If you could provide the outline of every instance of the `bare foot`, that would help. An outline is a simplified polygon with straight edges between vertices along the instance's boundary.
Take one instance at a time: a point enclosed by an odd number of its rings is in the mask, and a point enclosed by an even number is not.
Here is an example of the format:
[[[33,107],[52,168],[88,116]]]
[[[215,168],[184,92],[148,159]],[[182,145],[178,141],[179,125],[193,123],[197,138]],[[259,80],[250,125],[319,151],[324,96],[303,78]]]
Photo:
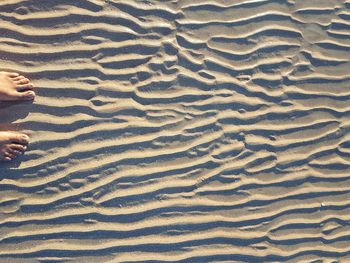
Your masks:
[[[33,100],[35,96],[32,83],[26,78],[23,76],[17,73],[4,72],[0,72],[0,101],[4,101],[27,100]]]
[[[0,160],[6,161],[10,161],[18,156],[23,154],[26,149],[29,142],[29,137],[26,135],[21,133],[13,132],[0,132]]]

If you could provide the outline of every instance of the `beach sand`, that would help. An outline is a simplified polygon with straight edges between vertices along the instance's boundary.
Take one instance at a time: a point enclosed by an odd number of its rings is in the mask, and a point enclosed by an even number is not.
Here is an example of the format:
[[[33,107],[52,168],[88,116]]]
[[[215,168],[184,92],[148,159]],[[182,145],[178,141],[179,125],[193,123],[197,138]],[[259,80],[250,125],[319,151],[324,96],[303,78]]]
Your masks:
[[[32,80],[38,90],[34,103],[6,103],[0,105],[1,129],[22,130],[30,133],[31,143],[26,154],[12,163],[0,163],[0,262],[230,262],[350,262],[350,33],[350,1],[346,0],[167,0],[80,0],[0,0],[0,68],[19,72]]]

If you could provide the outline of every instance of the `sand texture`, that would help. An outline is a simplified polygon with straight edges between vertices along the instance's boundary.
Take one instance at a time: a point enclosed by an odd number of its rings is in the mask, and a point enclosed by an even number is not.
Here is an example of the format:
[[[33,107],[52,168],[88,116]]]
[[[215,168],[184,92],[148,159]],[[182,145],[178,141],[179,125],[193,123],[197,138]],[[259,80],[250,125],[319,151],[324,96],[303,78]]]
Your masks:
[[[72,262],[110,263],[115,262],[311,262],[315,263],[350,262],[350,0],[344,0],[21,0],[0,0],[0,65],[2,69],[16,71],[29,77],[37,87],[38,96],[33,103],[0,104],[1,129],[25,130],[31,134],[31,144],[26,154],[10,164],[0,164],[0,263],[39,262],[45,263]]]

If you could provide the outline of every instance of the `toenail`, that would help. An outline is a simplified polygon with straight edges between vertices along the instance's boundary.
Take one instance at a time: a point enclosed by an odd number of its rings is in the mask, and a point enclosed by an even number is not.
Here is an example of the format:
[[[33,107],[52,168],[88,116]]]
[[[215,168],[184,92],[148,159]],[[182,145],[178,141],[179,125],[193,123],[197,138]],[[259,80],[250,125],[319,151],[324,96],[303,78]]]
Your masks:
[[[26,97],[28,100],[34,99],[35,95],[35,93],[33,92],[31,92],[27,94]]]
[[[24,136],[23,134],[22,139],[28,141],[29,139],[29,137],[25,135]]]

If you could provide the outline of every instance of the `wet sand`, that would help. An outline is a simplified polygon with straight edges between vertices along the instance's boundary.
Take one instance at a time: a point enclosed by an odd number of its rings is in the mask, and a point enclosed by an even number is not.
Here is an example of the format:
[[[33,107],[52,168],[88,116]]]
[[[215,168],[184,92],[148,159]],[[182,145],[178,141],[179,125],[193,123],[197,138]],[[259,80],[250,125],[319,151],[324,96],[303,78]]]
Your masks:
[[[0,262],[268,262],[350,262],[350,38],[350,2],[346,0],[232,0],[174,1],[60,0],[1,0],[0,5],[0,64],[2,69],[16,71],[28,76],[37,87],[38,95],[34,103],[7,103],[0,106],[1,129],[26,130],[31,134],[31,144],[25,155],[11,164],[0,164]]]

